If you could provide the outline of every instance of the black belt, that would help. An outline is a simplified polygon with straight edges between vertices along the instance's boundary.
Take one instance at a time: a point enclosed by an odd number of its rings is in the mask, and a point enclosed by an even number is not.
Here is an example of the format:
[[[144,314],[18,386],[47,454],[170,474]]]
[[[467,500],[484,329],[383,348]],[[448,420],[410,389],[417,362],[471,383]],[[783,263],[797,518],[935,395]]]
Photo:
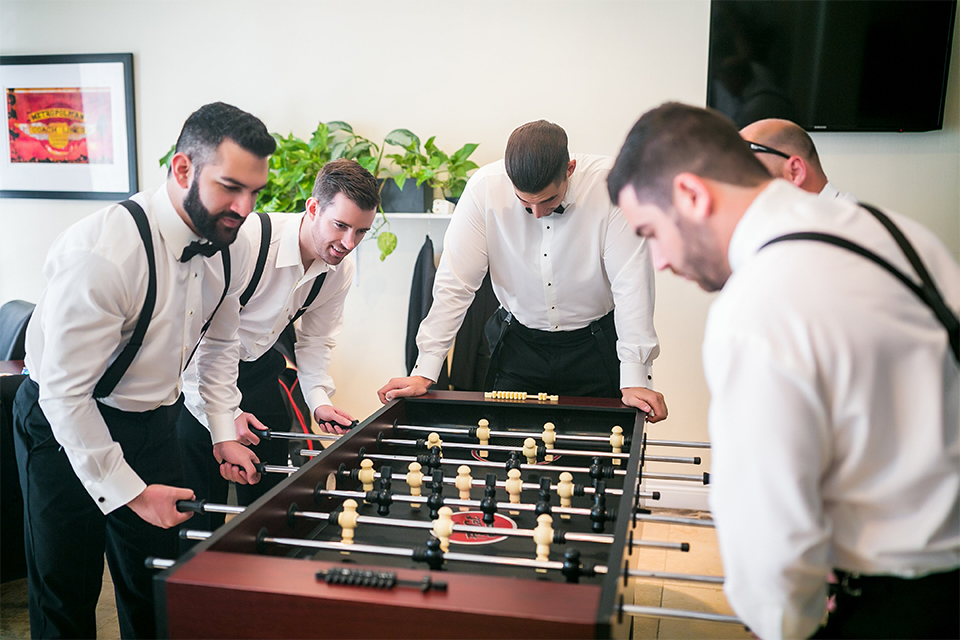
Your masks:
[[[834,569],[838,581],[836,585],[831,585],[831,592],[841,592],[849,596],[857,597],[882,593],[895,593],[904,588],[920,587],[927,583],[932,585],[941,582],[955,585],[960,579],[960,569],[938,573],[934,573],[914,578],[885,575],[866,575]]]

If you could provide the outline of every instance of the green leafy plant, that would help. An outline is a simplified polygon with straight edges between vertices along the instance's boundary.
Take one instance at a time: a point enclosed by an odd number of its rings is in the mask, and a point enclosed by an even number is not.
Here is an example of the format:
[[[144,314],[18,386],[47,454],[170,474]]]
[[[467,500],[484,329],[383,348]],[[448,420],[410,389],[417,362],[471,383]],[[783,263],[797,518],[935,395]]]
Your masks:
[[[426,182],[430,188],[440,187],[447,196],[460,197],[467,180],[467,172],[477,168],[476,164],[467,159],[479,145],[470,143],[449,156],[437,147],[432,136],[420,151],[420,138],[407,129],[395,129],[386,135],[381,146],[356,133],[348,123],[341,121],[320,122],[309,140],[305,141],[290,133],[285,137],[273,132],[278,147],[270,159],[268,183],[259,196],[260,209],[266,212],[292,212],[304,210],[318,172],[328,162],[343,158],[356,161],[377,178],[393,179],[401,190],[407,179],[415,179],[418,187]],[[397,248],[397,236],[389,230],[390,224],[381,208],[368,239],[376,239],[382,261]],[[160,166],[168,168],[175,152],[173,148],[159,160]],[[384,154],[387,145],[403,148],[403,153]],[[384,165],[384,158],[392,163],[392,168]]]

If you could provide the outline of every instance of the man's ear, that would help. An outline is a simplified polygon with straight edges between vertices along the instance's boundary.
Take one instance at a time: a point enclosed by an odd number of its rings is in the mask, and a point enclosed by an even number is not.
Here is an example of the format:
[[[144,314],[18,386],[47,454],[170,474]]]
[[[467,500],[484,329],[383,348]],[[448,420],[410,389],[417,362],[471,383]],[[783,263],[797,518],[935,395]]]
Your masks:
[[[185,153],[179,152],[174,155],[171,159],[171,175],[179,187],[185,190],[189,188],[192,175],[193,166],[192,162]]]
[[[317,199],[313,197],[309,197],[306,201],[305,206],[306,211],[308,215],[311,219],[316,217],[320,212],[319,203]]]
[[[784,177],[796,186],[801,187],[806,180],[807,176],[807,167],[805,162],[800,156],[791,156],[784,164],[783,171]]]
[[[576,159],[571,159],[568,163],[566,174],[566,178],[568,179],[572,176],[575,171],[576,165],[577,163]]]
[[[673,193],[672,202],[675,209],[681,214],[693,220],[705,220],[712,211],[712,195],[705,181],[694,173],[684,172],[675,176],[673,180]]]

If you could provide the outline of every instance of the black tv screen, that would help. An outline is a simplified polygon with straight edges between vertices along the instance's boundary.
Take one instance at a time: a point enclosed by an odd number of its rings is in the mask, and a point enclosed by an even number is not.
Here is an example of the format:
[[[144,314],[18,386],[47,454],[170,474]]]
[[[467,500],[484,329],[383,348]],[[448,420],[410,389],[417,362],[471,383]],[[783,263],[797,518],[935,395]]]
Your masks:
[[[774,117],[791,120],[810,131],[925,131],[941,129],[957,1],[953,0],[711,0],[711,13],[707,104],[731,117],[740,128],[759,119]]]

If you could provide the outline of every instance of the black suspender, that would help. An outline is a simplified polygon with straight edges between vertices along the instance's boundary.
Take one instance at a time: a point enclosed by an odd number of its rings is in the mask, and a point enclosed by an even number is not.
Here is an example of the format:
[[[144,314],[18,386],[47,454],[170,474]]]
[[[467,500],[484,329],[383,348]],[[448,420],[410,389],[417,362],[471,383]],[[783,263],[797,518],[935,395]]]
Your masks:
[[[911,244],[896,225],[884,213],[869,205],[860,205],[878,219],[893,237],[916,272],[921,281],[920,286],[885,259],[865,248],[846,239],[830,234],[815,232],[796,232],[773,238],[764,244],[761,249],[778,242],[797,240],[810,240],[828,243],[851,251],[874,262],[899,280],[932,310],[938,320],[947,331],[952,352],[955,358],[960,362],[960,320],[947,305],[922,261]]]
[[[224,288],[220,298],[212,314],[205,323],[202,328],[197,342],[184,364],[184,371],[189,364],[199,345],[210,326],[216,314],[223,302],[229,289],[231,277],[231,270],[230,253],[228,248],[224,248],[220,252],[222,259],[224,275]]]
[[[261,221],[261,239],[259,252],[254,272],[248,285],[241,295],[240,300],[241,310],[253,296],[258,286],[263,274],[267,259],[272,232],[272,225],[268,214],[261,212],[257,214]],[[327,274],[325,271],[316,278],[303,304],[290,321],[291,324],[301,317],[307,310],[317,297]]]
[[[110,395],[131,364],[143,342],[144,337],[151,320],[156,301],[157,285],[155,255],[150,227],[145,213],[138,203],[128,200],[120,203],[134,218],[146,252],[148,264],[148,287],[143,307],[130,340],[115,360],[112,362],[94,388],[93,398],[101,398]]]
[[[155,253],[150,227],[145,213],[139,204],[131,200],[120,203],[133,217],[145,249],[148,265],[148,285],[145,300],[130,340],[118,356],[109,366],[94,388],[93,398],[102,398],[110,395],[129,368],[143,343],[156,304],[157,284]],[[200,335],[200,340],[206,332],[225,298],[229,288],[231,275],[229,250],[225,249],[220,252],[222,257],[225,284],[221,297],[213,313],[203,326]],[[184,365],[186,367],[199,345],[199,340]]]
[[[263,273],[267,259],[272,232],[272,224],[269,217],[266,213],[258,212],[257,214],[261,222],[261,240],[259,252],[254,272],[248,285],[240,297],[240,305],[241,309],[247,304],[252,297],[259,283]]]

